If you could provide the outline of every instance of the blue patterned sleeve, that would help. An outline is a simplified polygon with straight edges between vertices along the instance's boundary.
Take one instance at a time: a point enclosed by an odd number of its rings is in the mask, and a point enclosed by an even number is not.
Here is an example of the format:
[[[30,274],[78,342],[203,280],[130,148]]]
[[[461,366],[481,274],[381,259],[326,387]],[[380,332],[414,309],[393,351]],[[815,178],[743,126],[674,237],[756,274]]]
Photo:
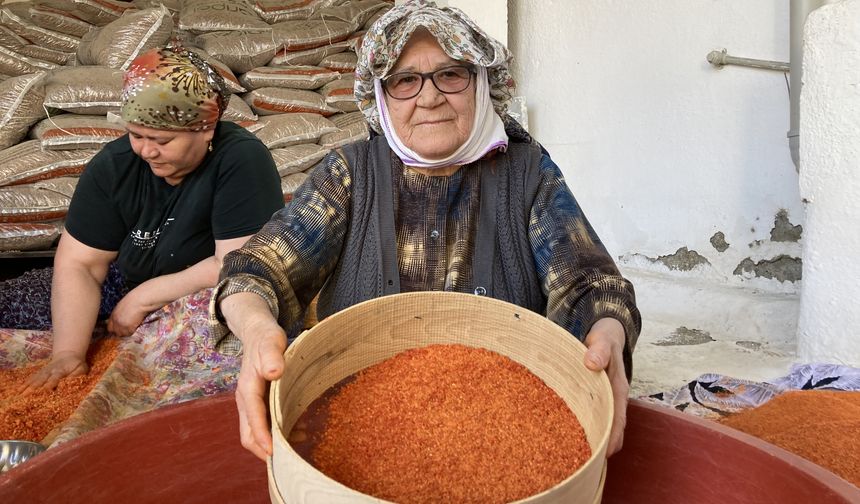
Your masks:
[[[625,365],[629,378],[632,365],[631,357],[641,326],[641,318],[635,302],[635,296],[632,284],[621,275],[617,267],[583,213],[559,169],[548,155],[544,154],[541,159],[541,178],[537,196],[530,212],[529,236],[536,267],[547,302],[547,316],[582,341],[594,323],[601,318],[610,317],[619,320],[625,329],[627,339],[624,352]]]
[[[269,222],[241,248],[226,255],[223,262],[220,281],[213,294],[210,312],[210,318],[217,337],[221,339],[218,347],[226,353],[238,351],[240,344],[223,323],[217,304],[229,295],[240,292],[254,292],[264,298],[281,326],[291,334],[298,332],[306,309],[336,265],[347,229],[351,183],[350,172],[342,156],[334,150],[312,171],[308,179],[296,190],[290,203],[272,216]]]

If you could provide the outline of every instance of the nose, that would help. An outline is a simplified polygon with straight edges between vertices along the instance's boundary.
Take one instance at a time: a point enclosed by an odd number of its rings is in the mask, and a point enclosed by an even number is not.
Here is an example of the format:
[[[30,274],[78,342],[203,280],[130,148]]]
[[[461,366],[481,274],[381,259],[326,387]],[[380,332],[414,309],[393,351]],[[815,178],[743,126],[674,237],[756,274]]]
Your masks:
[[[429,77],[425,77],[422,83],[422,87],[417,97],[416,105],[422,107],[430,108],[440,105],[445,99],[444,94],[439,91]]]
[[[141,139],[142,142],[140,151],[140,155],[145,161],[153,160],[158,157],[159,152],[156,143],[148,139]]]

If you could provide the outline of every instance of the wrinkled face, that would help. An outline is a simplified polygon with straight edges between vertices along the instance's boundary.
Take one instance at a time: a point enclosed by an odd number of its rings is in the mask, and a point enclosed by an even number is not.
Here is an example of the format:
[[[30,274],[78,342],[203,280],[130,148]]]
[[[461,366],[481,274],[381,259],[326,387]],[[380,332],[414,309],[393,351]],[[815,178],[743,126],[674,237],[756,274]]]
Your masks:
[[[125,126],[129,133],[130,142],[134,152],[148,163],[153,173],[172,185],[178,185],[186,175],[192,172],[199,166],[206,154],[209,143],[214,135],[214,129],[192,132],[163,130],[151,128],[129,123]]]
[[[423,157],[431,160],[443,158],[453,153],[469,138],[475,114],[475,80],[473,76],[468,87],[463,92],[452,94],[442,94],[427,77],[420,93],[411,99],[399,100],[386,95],[385,99],[393,127],[404,145]],[[414,32],[389,75],[400,72],[431,72],[442,68],[463,64],[448,56],[428,31],[421,29]]]

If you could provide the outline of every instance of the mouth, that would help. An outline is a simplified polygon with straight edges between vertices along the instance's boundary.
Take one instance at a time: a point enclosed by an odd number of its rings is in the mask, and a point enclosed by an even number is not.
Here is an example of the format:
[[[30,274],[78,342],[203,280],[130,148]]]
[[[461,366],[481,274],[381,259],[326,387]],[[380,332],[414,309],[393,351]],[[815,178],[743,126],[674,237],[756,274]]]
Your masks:
[[[418,122],[418,125],[437,125],[446,123],[452,121],[452,119],[436,119],[432,120],[426,120]]]

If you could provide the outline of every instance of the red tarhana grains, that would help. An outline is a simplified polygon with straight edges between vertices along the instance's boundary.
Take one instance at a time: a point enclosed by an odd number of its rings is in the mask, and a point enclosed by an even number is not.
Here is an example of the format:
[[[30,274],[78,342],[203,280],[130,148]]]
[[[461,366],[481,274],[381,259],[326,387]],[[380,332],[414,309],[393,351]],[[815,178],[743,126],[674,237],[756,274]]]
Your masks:
[[[16,390],[24,385],[28,377],[43,367],[45,363],[24,368],[0,370],[0,429],[0,439],[11,439],[41,442],[56,427],[64,423],[100,378],[117,354],[118,338],[105,338],[93,341],[88,350],[87,359],[90,369],[87,375],[66,378],[60,381],[55,390],[37,390],[25,395],[17,394]]]
[[[743,411],[725,418],[721,422],[726,425],[762,439],[826,468],[856,486],[860,486],[860,392],[809,390],[805,391],[790,391],[777,396],[759,407]]]
[[[332,478],[356,490],[379,498],[405,503],[450,502],[477,503],[511,502],[545,491],[572,474],[591,457],[591,451],[580,423],[561,398],[525,367],[495,352],[458,345],[436,345],[406,351],[364,370],[332,395],[325,397],[325,425],[311,452],[311,464]],[[290,435],[291,442],[307,437],[300,432]],[[300,419],[296,426],[308,426],[307,419]]]

